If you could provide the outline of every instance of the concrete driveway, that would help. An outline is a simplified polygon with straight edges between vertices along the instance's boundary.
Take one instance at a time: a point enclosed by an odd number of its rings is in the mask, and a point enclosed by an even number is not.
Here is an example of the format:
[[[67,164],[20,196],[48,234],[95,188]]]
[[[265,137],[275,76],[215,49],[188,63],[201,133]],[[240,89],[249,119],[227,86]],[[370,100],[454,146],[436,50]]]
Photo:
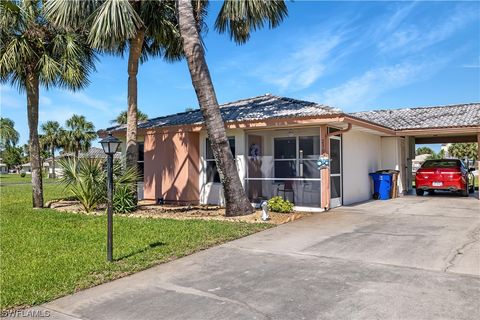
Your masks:
[[[473,198],[447,197],[408,197],[386,201],[378,201],[336,209],[275,228],[162,265],[131,276],[59,299],[35,309],[48,311],[53,319],[380,319],[478,319],[480,312],[480,201]]]

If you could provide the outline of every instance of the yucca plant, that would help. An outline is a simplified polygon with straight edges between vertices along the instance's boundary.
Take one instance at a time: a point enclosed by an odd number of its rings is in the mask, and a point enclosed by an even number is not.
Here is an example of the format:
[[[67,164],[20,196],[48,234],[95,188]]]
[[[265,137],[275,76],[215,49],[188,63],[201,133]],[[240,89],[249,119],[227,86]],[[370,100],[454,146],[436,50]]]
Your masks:
[[[63,170],[61,181],[65,186],[80,203],[87,213],[97,208],[97,206],[106,202],[106,183],[107,179],[104,159],[74,158],[68,158],[58,161]],[[117,198],[123,194],[128,197],[129,193],[133,193],[132,187],[132,183],[138,179],[138,175],[135,169],[130,169],[124,170],[120,162],[116,161],[113,166],[114,184],[114,194]],[[120,190],[119,195],[115,195],[116,189]]]

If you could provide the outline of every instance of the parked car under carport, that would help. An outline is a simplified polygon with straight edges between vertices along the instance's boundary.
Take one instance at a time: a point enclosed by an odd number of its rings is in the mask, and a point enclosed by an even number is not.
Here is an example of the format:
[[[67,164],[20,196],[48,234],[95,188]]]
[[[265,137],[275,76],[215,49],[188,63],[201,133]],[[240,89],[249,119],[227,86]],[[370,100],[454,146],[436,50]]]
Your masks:
[[[468,169],[466,165],[461,160],[453,159],[438,159],[425,161],[417,172],[415,177],[416,193],[420,197],[427,191],[431,193],[437,190],[456,192],[460,192],[462,196],[468,197],[469,193],[474,193],[474,183],[471,172],[475,169],[473,168]]]

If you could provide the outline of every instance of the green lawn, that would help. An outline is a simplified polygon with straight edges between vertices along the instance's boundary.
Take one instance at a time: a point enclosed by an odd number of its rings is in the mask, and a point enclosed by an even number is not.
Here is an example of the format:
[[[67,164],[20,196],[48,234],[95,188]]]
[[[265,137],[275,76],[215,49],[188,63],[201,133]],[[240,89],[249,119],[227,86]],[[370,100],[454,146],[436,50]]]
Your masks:
[[[78,214],[62,213],[49,209],[35,210],[31,209],[31,190],[29,185],[12,184],[0,186],[0,238],[1,260],[0,269],[1,309],[39,304],[76,291],[139,271],[159,263],[171,260],[220,243],[238,238],[271,227],[271,225],[212,221],[190,220],[183,221],[167,219],[131,218],[114,216],[114,263],[106,263],[106,216],[87,216]],[[61,197],[63,187],[57,184],[45,184],[45,200]]]
[[[0,183],[3,184],[15,184],[24,183],[26,184],[31,183],[31,175],[28,174],[24,176],[26,177],[21,177],[20,174],[0,174]],[[42,182],[47,183],[56,182],[59,180],[44,177]]]

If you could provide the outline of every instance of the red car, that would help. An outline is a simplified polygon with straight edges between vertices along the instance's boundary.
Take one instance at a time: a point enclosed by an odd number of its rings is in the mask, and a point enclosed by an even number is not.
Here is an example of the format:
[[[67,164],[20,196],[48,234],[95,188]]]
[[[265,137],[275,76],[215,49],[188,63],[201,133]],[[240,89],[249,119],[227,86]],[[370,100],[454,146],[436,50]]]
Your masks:
[[[474,190],[473,179],[469,179],[470,173],[474,168],[469,169],[464,165],[462,161],[454,159],[438,159],[436,160],[428,160],[423,163],[421,167],[417,170],[415,178],[416,194],[421,197],[426,190],[431,193],[436,190],[444,190],[456,192],[460,192],[462,196],[468,196],[469,192],[473,194]]]

